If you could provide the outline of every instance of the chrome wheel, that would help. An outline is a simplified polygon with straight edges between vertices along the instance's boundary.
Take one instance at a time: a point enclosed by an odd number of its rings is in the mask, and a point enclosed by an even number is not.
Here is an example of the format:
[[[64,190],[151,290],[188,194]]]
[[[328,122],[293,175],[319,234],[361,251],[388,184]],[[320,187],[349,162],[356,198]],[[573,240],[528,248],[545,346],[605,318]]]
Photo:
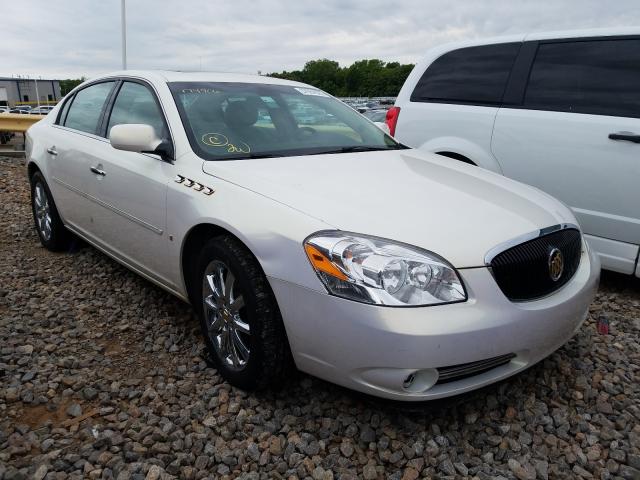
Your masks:
[[[247,364],[250,354],[249,342],[250,336],[250,328],[248,323],[242,316],[244,305],[243,296],[237,292],[236,280],[232,272],[222,261],[212,261],[205,270],[203,280],[203,300],[204,314],[208,336],[220,359],[231,369],[240,370]]]
[[[40,234],[45,241],[50,240],[52,233],[52,218],[48,198],[44,187],[42,183],[38,182],[35,186],[34,191],[34,212],[38,229]]]

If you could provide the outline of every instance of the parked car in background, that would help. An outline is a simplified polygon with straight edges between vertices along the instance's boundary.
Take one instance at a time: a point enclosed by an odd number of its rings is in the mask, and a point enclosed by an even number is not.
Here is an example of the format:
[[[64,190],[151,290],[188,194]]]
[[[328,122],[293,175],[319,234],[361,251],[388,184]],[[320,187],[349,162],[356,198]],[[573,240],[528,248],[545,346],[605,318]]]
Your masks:
[[[29,113],[31,114],[46,115],[53,110],[54,106],[45,105],[45,106],[36,107],[30,110]]]
[[[31,106],[27,105],[16,105],[14,108],[13,106],[13,110],[18,112],[19,113],[23,113],[28,114],[32,108]]]
[[[386,122],[387,109],[376,109],[372,110],[366,111],[363,115],[374,123],[380,128],[387,132],[389,131]]]
[[[391,133],[401,142],[428,152],[436,152],[460,161],[482,167],[537,187],[561,200],[573,210],[591,246],[599,253],[604,268],[640,277],[639,250],[640,246],[640,28],[601,30],[534,34],[442,46],[429,51],[409,76],[387,118]]]
[[[26,152],[35,227],[43,246],[52,250],[66,250],[73,232],[139,274],[191,304],[199,316],[206,345],[219,373],[235,386],[254,390],[286,379],[290,358],[299,369],[350,388],[398,400],[420,400],[458,394],[506,378],[540,361],[571,338],[585,318],[599,279],[600,264],[585,242],[570,210],[541,191],[495,174],[405,147],[335,98],[309,85],[261,76],[229,74],[125,71],[84,83],[27,132]],[[334,117],[330,124],[306,123],[307,112]]]
[[[13,132],[1,131],[0,132],[0,145],[4,145],[8,143],[14,135]],[[0,106],[0,114],[10,113],[11,111],[11,107],[7,106]]]
[[[19,114],[29,114],[31,111],[28,109],[19,109],[14,107],[6,106],[0,106],[0,114],[6,113]]]

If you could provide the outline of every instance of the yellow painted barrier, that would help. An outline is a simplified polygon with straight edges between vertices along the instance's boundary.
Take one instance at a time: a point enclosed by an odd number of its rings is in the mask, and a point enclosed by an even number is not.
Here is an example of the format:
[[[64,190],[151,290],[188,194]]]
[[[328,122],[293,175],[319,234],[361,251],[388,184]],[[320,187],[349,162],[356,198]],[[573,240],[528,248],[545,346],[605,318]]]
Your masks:
[[[22,106],[27,105],[34,106],[43,106],[50,105],[55,106],[58,102],[59,101],[54,101],[42,100],[39,102],[35,101],[21,102],[17,102],[16,101],[15,106]]]
[[[32,125],[45,117],[45,115],[17,114],[5,113],[0,113],[0,131],[13,132],[25,132]]]

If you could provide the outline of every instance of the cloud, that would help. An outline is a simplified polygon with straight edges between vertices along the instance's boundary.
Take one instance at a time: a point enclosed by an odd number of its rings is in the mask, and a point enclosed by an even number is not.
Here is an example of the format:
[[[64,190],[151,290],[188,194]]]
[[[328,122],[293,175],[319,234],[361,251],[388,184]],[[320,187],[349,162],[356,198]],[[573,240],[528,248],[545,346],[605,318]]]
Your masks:
[[[515,0],[511,1],[497,0],[407,0],[392,2],[388,0],[326,0],[322,2],[303,0],[244,0],[222,1],[200,0],[127,0],[128,67],[132,69],[168,69],[224,71],[254,73],[298,69],[308,60],[320,58],[335,59],[345,66],[361,58],[379,58],[387,61],[416,62],[429,47],[445,42],[515,33],[584,28],[640,25],[640,3],[635,0],[604,2],[597,0]],[[120,32],[120,0],[57,0],[22,0],[3,4],[3,17],[10,20],[0,29],[1,75],[25,75],[60,78],[91,76],[120,68],[121,55]]]

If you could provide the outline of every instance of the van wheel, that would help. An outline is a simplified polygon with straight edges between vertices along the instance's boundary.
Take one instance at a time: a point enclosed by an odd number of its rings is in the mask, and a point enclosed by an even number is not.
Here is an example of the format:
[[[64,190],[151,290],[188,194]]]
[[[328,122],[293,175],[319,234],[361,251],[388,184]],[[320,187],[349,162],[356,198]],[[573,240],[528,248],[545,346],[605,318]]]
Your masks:
[[[282,320],[275,297],[259,264],[250,252],[236,239],[228,234],[210,240],[204,247],[199,256],[193,285],[200,286],[200,304],[195,306],[199,314],[201,327],[211,359],[222,376],[231,384],[245,390],[252,390],[281,385],[290,366],[290,352]]]
[[[61,220],[46,181],[40,172],[36,172],[30,177],[31,189],[31,199],[33,216],[36,229],[40,240],[43,246],[51,251],[64,251],[69,249],[72,239],[72,234],[66,228]]]

